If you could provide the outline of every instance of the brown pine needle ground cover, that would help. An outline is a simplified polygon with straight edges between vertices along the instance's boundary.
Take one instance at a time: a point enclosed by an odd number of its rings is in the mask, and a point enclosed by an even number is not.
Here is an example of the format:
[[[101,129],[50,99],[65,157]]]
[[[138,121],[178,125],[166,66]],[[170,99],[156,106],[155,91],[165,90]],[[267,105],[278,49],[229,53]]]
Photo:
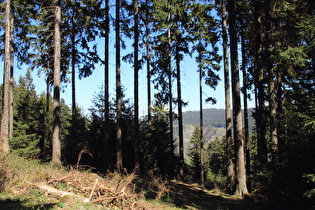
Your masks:
[[[256,202],[252,199],[243,199],[232,196],[228,196],[217,190],[209,191],[195,184],[190,184],[174,181],[167,181],[155,176],[150,172],[146,178],[140,178],[134,173],[110,173],[103,177],[95,173],[88,171],[80,171],[72,169],[57,168],[50,165],[41,163],[35,160],[27,160],[11,153],[9,156],[4,159],[0,160],[0,209],[105,209],[212,209],[267,209],[274,206],[268,206],[268,202]]]

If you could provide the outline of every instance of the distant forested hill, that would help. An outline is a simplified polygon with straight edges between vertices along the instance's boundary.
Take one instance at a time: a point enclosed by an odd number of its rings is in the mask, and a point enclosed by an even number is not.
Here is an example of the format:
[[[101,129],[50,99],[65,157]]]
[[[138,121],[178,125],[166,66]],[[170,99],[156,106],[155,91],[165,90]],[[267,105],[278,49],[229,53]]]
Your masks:
[[[222,139],[225,134],[225,109],[218,109],[213,108],[209,109],[203,109],[203,117],[204,137],[206,148],[208,143],[216,138]],[[199,111],[187,111],[183,113],[183,119],[184,141],[184,149],[186,153],[188,147],[190,147],[189,141],[190,141],[194,128],[199,125],[200,113]],[[249,109],[249,126],[251,131],[254,124],[254,120],[252,114],[253,109]],[[177,138],[178,134],[178,129],[177,120],[174,123],[174,138]]]
[[[204,127],[217,127],[217,128],[221,127],[225,127],[225,110],[223,109],[217,109],[211,108],[213,109],[204,109],[203,112],[203,119]],[[183,113],[183,118],[184,124],[195,125],[199,125],[200,112],[198,111],[188,111]]]
[[[222,127],[225,128],[225,110],[223,109],[218,109],[213,108],[209,109],[204,109],[203,112],[203,121],[204,127],[214,127],[218,128]],[[199,125],[199,121],[200,113],[199,111],[188,111],[183,113],[183,121],[185,125]],[[254,124],[254,120],[251,115],[252,115],[252,113],[253,109],[249,109],[249,124],[251,128]]]

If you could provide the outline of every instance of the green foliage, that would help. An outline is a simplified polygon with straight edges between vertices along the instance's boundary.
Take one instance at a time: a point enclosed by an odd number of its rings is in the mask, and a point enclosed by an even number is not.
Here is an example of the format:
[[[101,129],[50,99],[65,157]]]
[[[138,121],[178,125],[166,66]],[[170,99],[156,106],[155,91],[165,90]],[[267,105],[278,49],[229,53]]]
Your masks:
[[[192,175],[194,179],[199,179],[200,177],[201,170],[200,161],[200,140],[201,142],[200,135],[200,129],[199,127],[195,127],[195,128],[192,135],[190,139],[190,146],[188,149],[188,155],[190,159],[190,164],[192,168]]]
[[[37,122],[42,120],[41,110],[45,108],[40,106],[41,105],[38,96],[36,95],[35,88],[33,81],[31,77],[30,71],[28,71],[25,77],[20,77],[19,83],[15,89],[14,114],[14,120],[13,137],[10,143],[11,148],[16,151],[20,154],[24,156],[31,157],[35,158],[39,156],[41,151],[39,145],[42,134],[40,128],[41,124]]]
[[[302,194],[308,198],[315,198],[315,185],[314,187],[315,181],[315,174],[306,174],[302,177],[306,178],[307,182],[308,183],[309,183],[313,184],[313,188],[308,190],[309,191],[304,192],[304,194]]]
[[[237,29],[246,47],[244,58],[247,62],[249,84],[256,88],[258,77],[257,66],[263,70],[262,91],[261,103],[265,107],[256,110],[264,112],[266,119],[266,133],[255,133],[251,143],[250,153],[251,173],[248,177],[253,190],[259,189],[274,198],[297,206],[310,204],[314,198],[315,105],[314,94],[315,29],[314,0],[296,1],[280,1],[237,1]],[[156,91],[157,106],[153,107],[152,126],[148,128],[147,119],[141,119],[140,152],[141,166],[144,170],[166,175],[175,170],[170,160],[176,158],[170,148],[174,143],[169,130],[169,116],[165,106],[169,102],[170,92],[167,77],[170,73],[172,79],[176,75],[173,66],[173,60],[182,61],[186,55],[195,57],[208,86],[215,88],[219,79],[217,72],[220,60],[217,44],[219,40],[219,23],[214,15],[214,6],[212,2],[194,1],[179,1],[155,0],[150,2],[149,19],[151,56],[151,72]],[[104,29],[104,2],[92,0],[76,1],[60,1],[63,14],[61,29],[63,33],[61,65],[63,82],[69,81],[67,77],[72,62],[79,71],[80,79],[89,76],[95,68],[95,64],[99,62],[97,37],[107,35]],[[18,64],[29,64],[30,69],[36,68],[46,73],[48,85],[52,82],[53,53],[54,1],[23,1],[13,0],[11,4],[12,17],[14,17],[14,49]],[[39,158],[48,161],[51,147],[52,102],[50,97],[43,94],[37,95],[29,70],[25,77],[21,77],[15,86],[14,109],[14,122],[13,137],[10,141],[11,149],[20,155],[30,158]],[[72,121],[71,110],[62,99],[61,104],[61,116],[62,124],[61,135],[63,151],[67,164],[72,164],[76,161],[78,153],[83,145],[88,145],[93,158],[83,158],[82,162],[94,166],[99,170],[104,168],[103,163],[105,147],[104,136],[104,95],[102,91],[96,97],[88,118],[78,107],[76,123]],[[257,138],[265,135],[268,142],[268,152],[272,151],[269,134],[271,122],[269,115],[272,107],[267,101],[272,94],[268,93],[269,79],[276,83],[275,95],[277,104],[276,122],[278,142],[278,157],[262,165],[257,154]],[[225,177],[225,141],[215,139],[209,143],[206,153],[207,180],[222,184]],[[129,171],[133,168],[133,107],[128,99],[123,99],[123,121],[122,119],[124,164]],[[112,165],[115,158],[115,140],[116,134],[115,103],[113,99],[110,105],[110,117],[108,131],[110,135],[109,150]],[[191,173],[196,179],[199,175],[198,132],[196,128],[191,139],[190,157],[191,161]],[[225,125],[223,110],[205,110],[204,115],[204,125],[224,129]],[[127,37],[132,37],[130,22],[133,10],[131,1],[123,1],[122,26]],[[184,114],[184,122],[194,126],[199,123],[199,116],[192,112]],[[139,29],[141,38],[144,30],[144,1],[140,1]],[[0,29],[1,37],[4,31],[3,23]],[[127,55],[126,60],[132,61],[132,56]],[[172,33],[169,41],[168,28]],[[5,18],[1,12],[0,19]]]
[[[149,133],[147,133],[147,125],[143,124],[141,126],[141,133],[143,137],[141,141],[140,149],[143,154],[144,166],[143,166],[145,171],[152,170],[156,174],[168,175],[172,173],[174,169],[171,164],[172,157],[171,150],[171,144],[175,144],[170,136],[168,114],[167,110],[165,110],[165,106],[154,106],[152,109],[152,124],[150,128]]]
[[[21,135],[10,139],[10,143],[11,149],[16,151],[19,155],[30,158],[37,158],[41,152],[39,146],[39,140],[36,134],[30,134],[28,135]]]
[[[220,187],[218,188],[223,189],[225,187],[226,183],[226,175],[218,174],[213,173],[211,170],[207,170],[206,178],[207,178],[206,182],[206,186],[212,188]]]
[[[105,141],[105,134],[104,130],[105,118],[104,99],[103,95],[104,93],[104,89],[102,89],[97,93],[95,94],[93,100],[94,106],[90,110],[91,115],[90,117],[91,119],[89,123],[87,123],[89,131],[87,137],[87,143],[90,148],[90,151],[93,155],[93,162],[89,162],[95,165],[101,170],[105,169],[104,168],[103,159],[109,154],[104,154]],[[122,92],[122,114],[121,125],[122,129],[123,155],[123,164],[128,171],[133,169],[134,164],[133,161],[133,143],[132,139],[133,127],[133,116],[132,118],[133,107],[129,99],[125,99],[124,92]],[[108,132],[110,136],[110,141],[108,147],[109,147],[110,165],[115,165],[116,143],[113,139],[116,139],[116,127],[115,118],[116,108],[115,99],[112,99],[109,104],[110,114],[110,118],[108,124]]]
[[[221,175],[225,176],[226,174],[226,169],[225,164],[226,166],[226,160],[225,141],[223,141],[217,138],[216,138],[210,142],[206,151],[207,161],[209,167],[213,174],[221,176]]]

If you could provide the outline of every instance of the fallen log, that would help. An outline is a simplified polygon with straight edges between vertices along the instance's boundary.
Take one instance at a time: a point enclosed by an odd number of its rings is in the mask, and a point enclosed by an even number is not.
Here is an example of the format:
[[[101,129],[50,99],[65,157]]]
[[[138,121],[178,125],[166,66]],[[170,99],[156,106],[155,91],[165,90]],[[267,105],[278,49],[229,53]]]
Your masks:
[[[49,185],[42,183],[31,183],[27,181],[25,181],[26,183],[31,185],[34,186],[40,190],[40,192],[46,195],[51,195],[56,196],[60,198],[64,198],[66,196],[75,198],[84,203],[86,203],[90,201],[88,198],[78,195],[72,192],[68,192],[57,189]]]

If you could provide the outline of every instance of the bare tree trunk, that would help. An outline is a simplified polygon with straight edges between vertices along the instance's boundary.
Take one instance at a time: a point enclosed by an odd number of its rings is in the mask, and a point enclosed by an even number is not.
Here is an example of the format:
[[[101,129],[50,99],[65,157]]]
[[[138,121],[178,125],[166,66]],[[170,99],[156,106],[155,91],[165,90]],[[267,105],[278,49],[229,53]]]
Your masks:
[[[71,54],[71,58],[72,82],[72,129],[74,141],[77,141],[76,136],[76,123],[77,119],[76,102],[76,74],[75,70],[76,60],[76,54],[75,37],[76,33],[75,32],[75,18],[73,13],[72,16],[72,25],[71,40],[72,50]]]
[[[60,81],[60,64],[61,44],[60,33],[61,13],[61,9],[59,4],[59,0],[55,1],[56,6],[55,11],[55,22],[54,43],[55,46],[54,51],[54,93],[53,114],[54,118],[53,125],[53,132],[52,139],[53,143],[52,150],[52,164],[57,165],[61,165],[61,156],[60,135]]]
[[[105,76],[104,74],[105,82],[104,86],[105,90],[104,92],[105,94],[105,115],[104,120],[105,118],[104,125],[104,163],[105,169],[108,168],[110,162],[109,137],[109,87],[109,35],[110,31],[109,22],[109,0],[106,0],[105,3],[105,54]]]
[[[261,28],[261,14],[260,10],[261,10],[260,0],[256,0],[255,5],[255,15],[256,37],[256,57],[257,57],[255,70],[257,75],[257,84],[258,94],[257,92],[258,98],[258,105],[257,120],[258,124],[256,125],[257,129],[257,142],[258,156],[261,163],[264,164],[267,162],[267,151],[266,136],[265,138],[266,132],[266,121],[264,104],[265,100],[264,93],[264,70],[262,66],[262,41],[261,35],[262,31]]]
[[[223,48],[224,68],[224,72],[225,94],[225,110],[226,132],[226,137],[227,143],[226,147],[227,153],[227,188],[229,193],[232,193],[234,188],[234,178],[233,155],[233,149],[232,128],[231,112],[230,91],[230,84],[228,58],[228,44],[227,33],[226,26],[227,28],[226,11],[226,0],[222,0],[222,28]]]
[[[246,170],[247,174],[250,174],[250,151],[249,132],[248,112],[247,93],[247,81],[246,70],[247,60],[245,52],[246,48],[244,40],[244,28],[245,26],[243,25],[241,37],[241,41],[242,63],[241,67],[243,78],[243,92],[244,112],[244,126],[245,124],[244,132],[245,152],[246,166]]]
[[[10,11],[11,9],[10,0],[6,0],[5,19],[5,39],[4,60],[4,69],[3,86],[2,113],[1,124],[0,147],[0,151],[1,151],[3,155],[7,155],[9,152],[9,119],[9,113],[10,109],[9,100],[9,79],[11,60],[10,62],[11,57],[10,52],[10,35],[11,31],[10,20]]]
[[[134,0],[134,31],[135,35],[134,40],[134,159],[135,163],[134,168],[138,170],[140,170],[139,157],[139,101],[138,78],[139,64],[138,59],[138,55],[139,35],[138,26],[139,22],[138,17],[139,11],[138,4],[138,0]]]
[[[171,153],[171,170],[173,170],[175,166],[174,156],[174,152],[173,133],[173,109],[172,105],[173,105],[172,86],[172,76],[171,57],[171,41],[172,43],[171,36],[171,32],[170,19],[171,15],[170,10],[170,1],[168,1],[168,43],[168,60],[169,58],[168,67],[168,71],[169,89],[169,111],[170,135]],[[174,175],[174,171],[172,171],[171,174],[172,177]]]
[[[235,166],[236,170],[236,195],[244,196],[248,192],[246,182],[245,156],[244,155],[244,147],[242,126],[242,117],[240,99],[240,85],[238,67],[237,37],[236,30],[236,21],[235,4],[234,0],[229,0],[229,16],[230,36],[231,56],[232,78],[232,89],[233,111],[234,138],[235,146],[235,158],[236,162]]]
[[[50,89],[49,84],[50,86],[49,80],[49,76],[47,73],[46,84],[46,108],[44,116],[46,122],[49,122],[49,118],[50,104]],[[48,128],[47,123],[45,123],[44,128],[44,135],[42,139],[41,137],[40,144],[41,155],[44,159],[46,155],[45,148],[45,143],[48,139],[49,134],[49,126]]]
[[[149,131],[152,123],[151,120],[152,120],[151,99],[151,81],[150,64],[150,56],[149,39],[149,23],[148,0],[146,0],[146,24],[145,22],[146,28],[146,47],[147,65],[147,90],[148,104],[147,109],[148,107],[148,125]]]
[[[269,85],[269,97],[270,117],[270,137],[272,144],[272,148],[271,146],[272,152],[272,160],[273,162],[277,162],[278,150],[278,139],[277,120],[277,111],[276,92],[276,83],[274,80],[275,76],[275,72],[272,70],[271,69],[269,80],[270,78]]]
[[[14,47],[13,49],[14,43],[14,29],[13,31],[14,25],[14,21],[13,17],[11,17],[11,21],[10,34],[11,38],[10,45],[10,79],[10,89],[9,93],[10,101],[9,122],[9,139],[12,138],[13,134],[13,128],[14,110]]]
[[[183,134],[183,125],[182,110],[182,106],[181,87],[181,80],[180,67],[179,48],[178,44],[179,45],[178,41],[176,41],[176,62],[177,78],[177,82],[178,106],[178,118],[179,136],[179,150],[180,160],[179,171],[181,179],[184,179],[184,153]]]
[[[121,78],[120,73],[121,75],[120,62],[120,1],[116,0],[116,110],[116,140],[116,167],[118,171],[121,171],[123,166],[122,165],[122,139],[121,120],[122,115],[121,106]]]
[[[199,94],[200,102],[199,100],[200,106],[200,183],[203,187],[204,185],[205,180],[204,177],[204,146],[203,129],[203,91],[202,85],[203,79],[202,81],[203,76],[203,72],[201,66],[199,69]]]
[[[276,83],[277,77],[276,69],[273,69],[272,65],[271,56],[266,56],[267,62],[267,71],[269,72],[268,93],[269,97],[270,123],[270,137],[272,144],[271,148],[272,150],[272,161],[277,163],[278,159],[278,136],[277,115],[277,87]],[[266,44],[268,49],[272,48],[271,35],[271,26],[270,7],[271,3],[270,0],[265,0],[264,3],[266,23]]]

